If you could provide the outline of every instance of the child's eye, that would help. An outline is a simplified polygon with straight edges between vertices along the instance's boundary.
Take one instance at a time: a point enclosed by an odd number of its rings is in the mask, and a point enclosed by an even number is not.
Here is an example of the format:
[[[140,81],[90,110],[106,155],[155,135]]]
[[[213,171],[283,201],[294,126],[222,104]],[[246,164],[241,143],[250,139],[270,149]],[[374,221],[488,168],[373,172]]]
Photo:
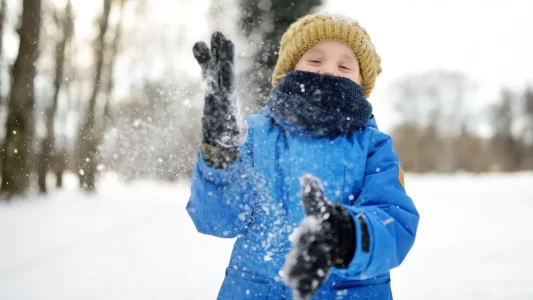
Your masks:
[[[340,68],[347,70],[351,70],[351,69],[345,66],[340,66]]]
[[[309,62],[317,64],[321,63],[320,62],[319,60],[309,60]]]

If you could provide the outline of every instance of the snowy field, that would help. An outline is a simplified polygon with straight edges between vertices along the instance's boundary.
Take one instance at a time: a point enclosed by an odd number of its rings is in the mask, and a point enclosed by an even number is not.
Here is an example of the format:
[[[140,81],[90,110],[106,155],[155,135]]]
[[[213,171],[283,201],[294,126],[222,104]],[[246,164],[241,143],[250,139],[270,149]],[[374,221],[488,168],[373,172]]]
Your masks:
[[[108,179],[101,183],[99,193],[94,196],[79,195],[70,177],[66,190],[43,197],[35,196],[28,200],[16,200],[9,203],[0,203],[0,300],[140,299],[215,299],[230,253],[232,241],[200,235],[195,230],[185,210],[189,189],[186,183],[178,184],[143,182],[127,185]],[[407,176],[407,187],[421,214],[419,233],[414,248],[402,266],[393,272],[393,293],[396,300],[459,299],[533,299],[533,173],[528,174],[475,176],[461,175],[452,177],[435,175]]]

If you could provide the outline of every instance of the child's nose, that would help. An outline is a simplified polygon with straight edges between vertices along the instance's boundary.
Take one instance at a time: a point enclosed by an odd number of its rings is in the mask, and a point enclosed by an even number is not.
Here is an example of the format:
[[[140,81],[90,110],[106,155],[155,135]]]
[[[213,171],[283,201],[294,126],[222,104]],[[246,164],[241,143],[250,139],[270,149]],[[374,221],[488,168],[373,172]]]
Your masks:
[[[319,73],[319,74],[332,76],[336,76],[336,67],[330,64],[326,64],[328,65],[323,65]]]

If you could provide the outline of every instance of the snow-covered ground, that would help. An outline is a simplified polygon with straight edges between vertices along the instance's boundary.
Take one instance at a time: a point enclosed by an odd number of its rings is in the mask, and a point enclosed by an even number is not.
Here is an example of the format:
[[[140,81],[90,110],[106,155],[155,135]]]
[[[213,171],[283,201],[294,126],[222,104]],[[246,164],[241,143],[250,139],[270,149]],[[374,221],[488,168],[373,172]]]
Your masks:
[[[185,210],[189,189],[186,183],[177,184],[138,182],[128,185],[108,179],[100,184],[98,194],[94,196],[81,195],[71,183],[64,191],[51,193],[48,197],[33,196],[28,200],[19,200],[0,204],[0,300],[143,299],[215,299],[231,251],[232,241],[205,236],[197,233]],[[533,173],[509,175],[407,176],[407,190],[415,200],[422,217],[417,240],[412,251],[402,266],[393,271],[393,292],[396,300],[459,299],[533,299]]]

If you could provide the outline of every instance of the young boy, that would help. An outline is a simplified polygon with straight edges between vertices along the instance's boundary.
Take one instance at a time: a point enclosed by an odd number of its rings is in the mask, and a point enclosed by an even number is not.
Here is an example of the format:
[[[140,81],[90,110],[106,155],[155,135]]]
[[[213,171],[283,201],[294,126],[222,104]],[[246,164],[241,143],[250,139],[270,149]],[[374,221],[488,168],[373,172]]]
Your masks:
[[[237,237],[218,299],[356,299],[392,299],[389,271],[402,262],[414,243],[419,217],[417,210],[405,191],[402,171],[391,138],[377,129],[368,97],[381,70],[379,57],[368,34],[357,22],[324,14],[305,16],[293,24],[282,37],[279,54],[272,81],[274,87],[265,107],[258,114],[248,115],[242,123],[236,108],[233,64],[234,52],[233,44],[220,33],[213,34],[210,48],[201,41],[192,50],[201,67],[207,86],[202,124],[203,142],[192,180],[191,197],[186,207],[199,232],[225,238]]]

